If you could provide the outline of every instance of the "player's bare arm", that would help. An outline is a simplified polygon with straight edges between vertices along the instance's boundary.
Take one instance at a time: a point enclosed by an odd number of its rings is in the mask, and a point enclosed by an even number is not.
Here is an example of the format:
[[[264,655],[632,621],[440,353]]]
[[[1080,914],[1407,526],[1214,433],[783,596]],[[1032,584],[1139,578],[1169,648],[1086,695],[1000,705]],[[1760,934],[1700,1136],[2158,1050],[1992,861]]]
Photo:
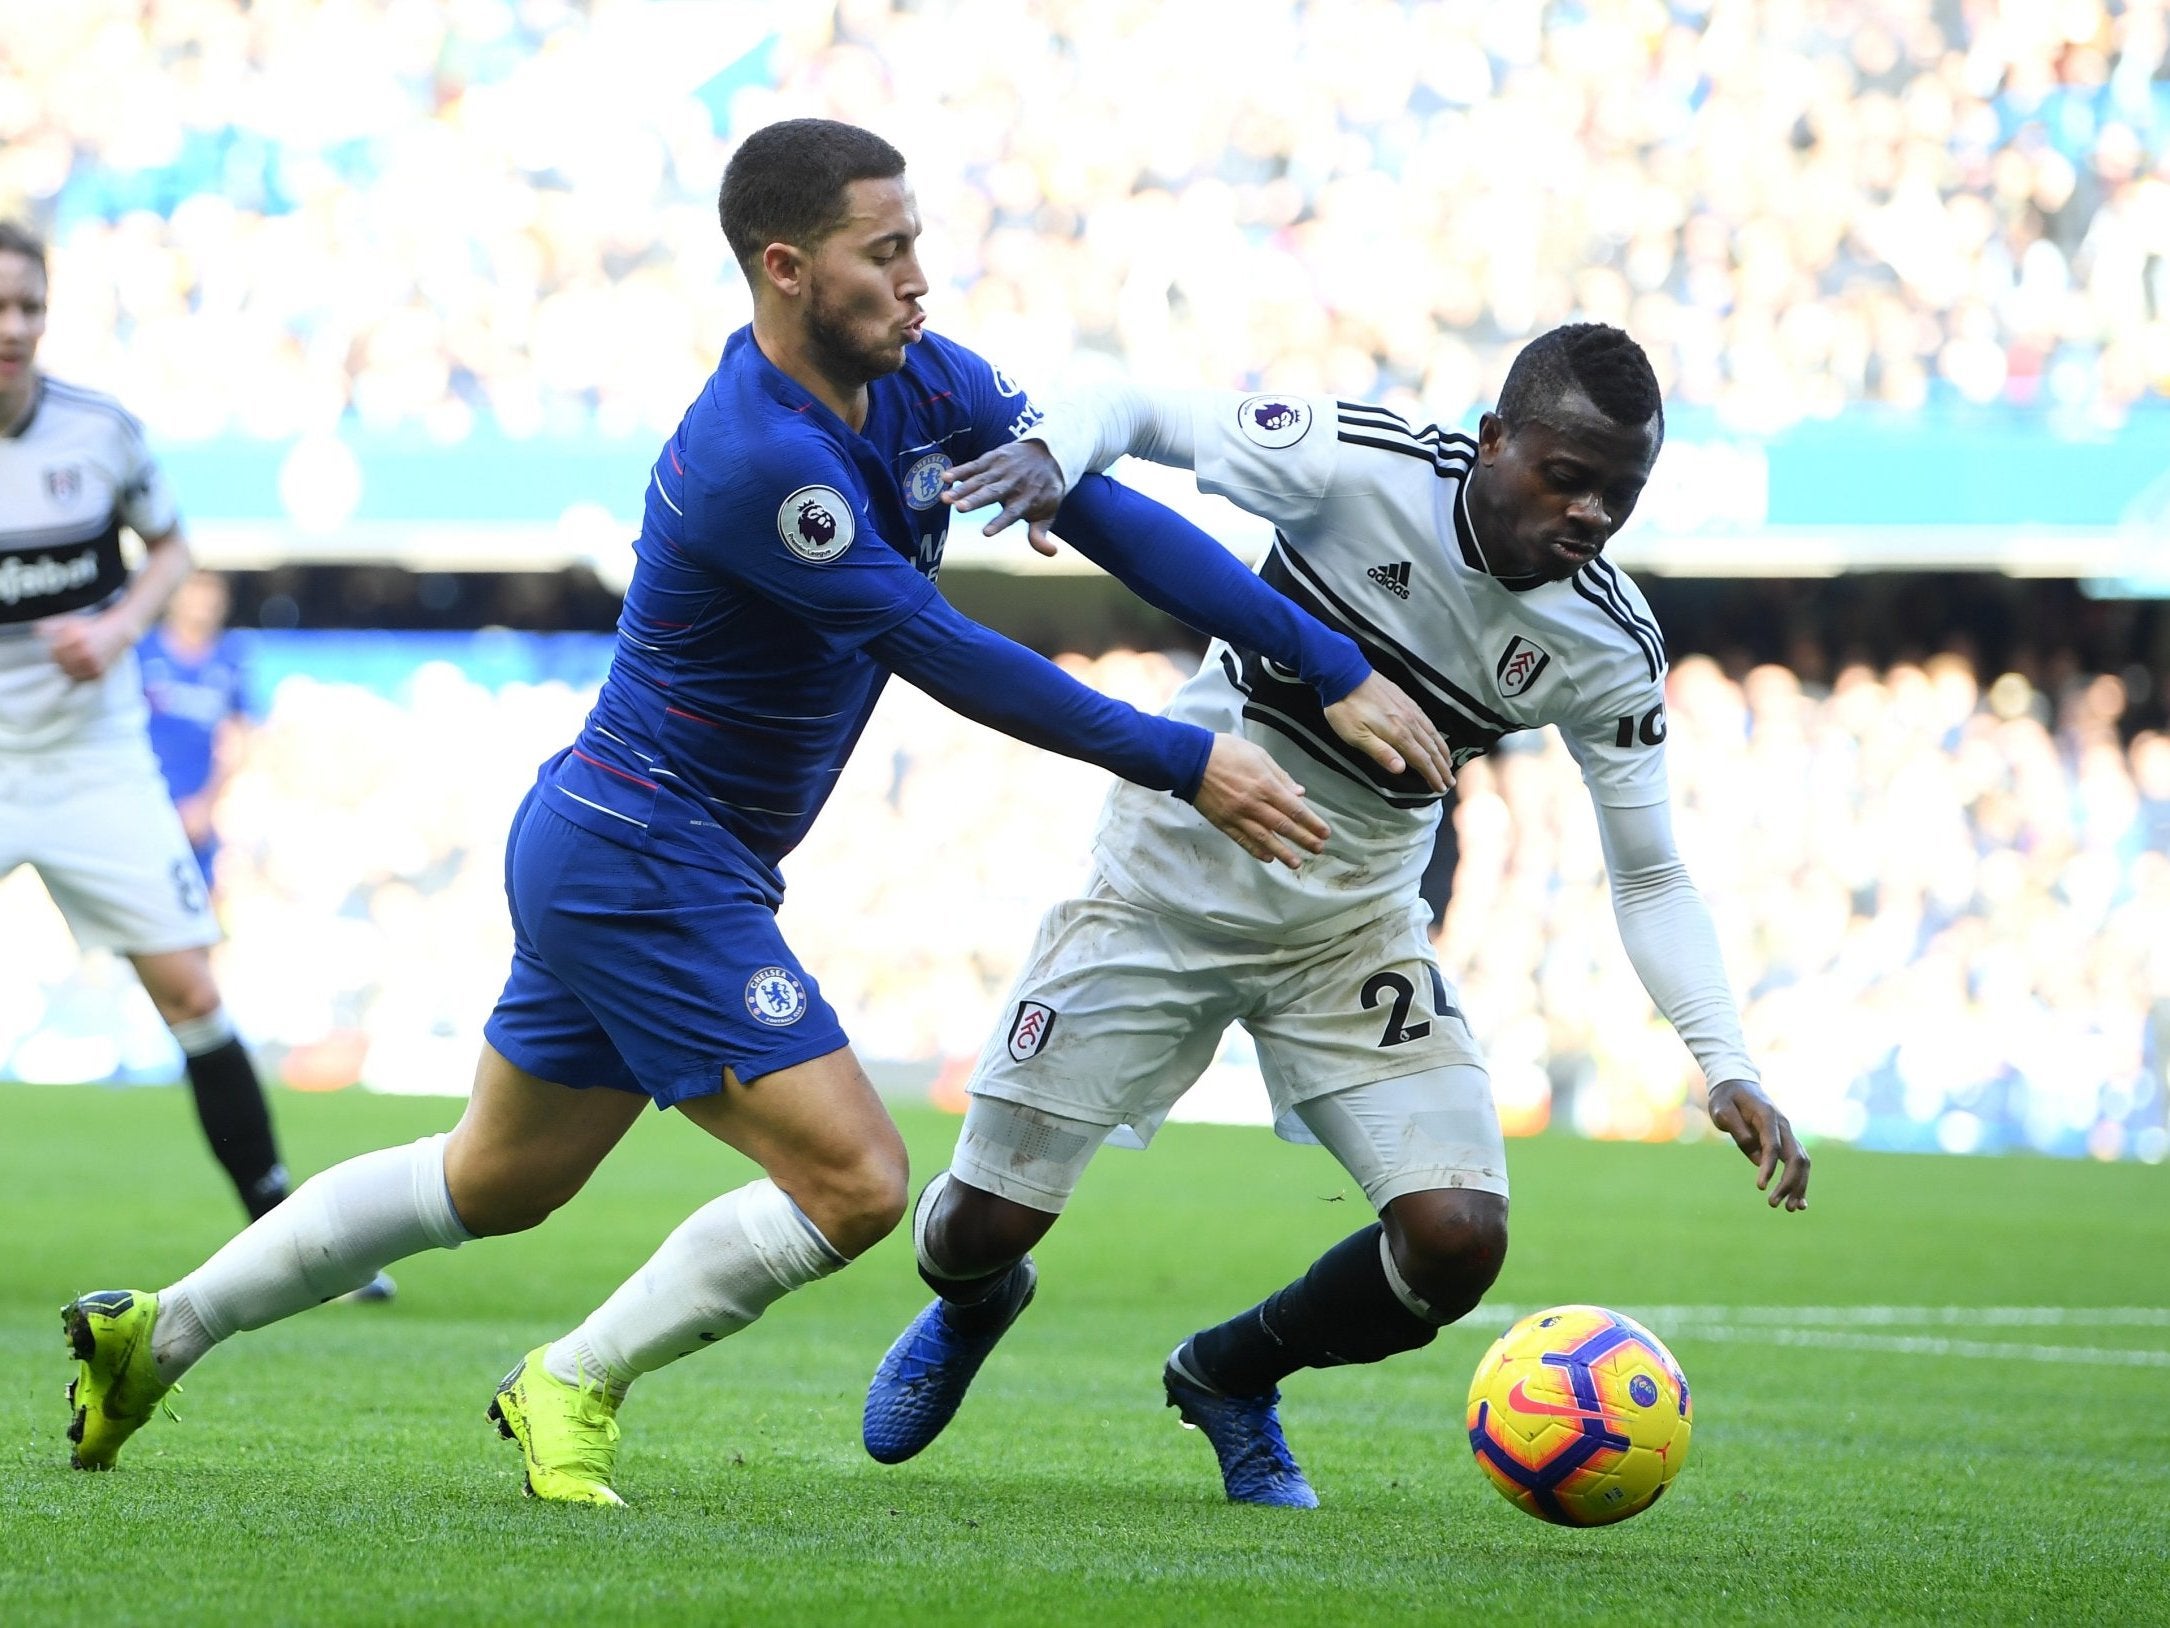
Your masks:
[[[192,554],[178,526],[145,541],[146,558],[114,605],[97,614],[53,617],[38,624],[38,630],[54,660],[70,678],[82,683],[100,678],[155,625],[178,586],[195,569]]]
[[[1711,1088],[1709,1102],[1711,1122],[1733,1139],[1746,1157],[1758,1166],[1757,1189],[1767,1192],[1769,1206],[1794,1211],[1806,1209],[1811,1159],[1799,1143],[1787,1118],[1755,1083],[1743,1080],[1722,1081]]]
[[[995,503],[999,512],[982,529],[989,537],[1024,519],[1033,548],[1051,557],[1057,549],[1049,527],[1066,494],[1066,482],[1057,460],[1043,442],[1027,440],[1008,443],[944,473],[944,502],[965,513]],[[1445,791],[1454,780],[1449,748],[1430,718],[1394,682],[1374,672],[1357,689],[1324,709],[1327,721],[1342,740],[1362,751],[1393,775],[1413,770],[1434,790]]]

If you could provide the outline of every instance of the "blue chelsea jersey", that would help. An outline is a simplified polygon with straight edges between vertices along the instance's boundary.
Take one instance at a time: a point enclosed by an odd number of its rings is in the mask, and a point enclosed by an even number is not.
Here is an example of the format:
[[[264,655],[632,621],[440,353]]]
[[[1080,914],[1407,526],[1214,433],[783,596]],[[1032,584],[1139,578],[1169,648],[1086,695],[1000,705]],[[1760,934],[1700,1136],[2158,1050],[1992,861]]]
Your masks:
[[[747,327],[731,336],[718,367],[655,462],[610,671],[580,736],[541,773],[545,805],[604,838],[720,868],[749,871],[766,893],[781,897],[775,866],[807,833],[865,725],[888,674],[864,646],[914,617],[932,601],[950,514],[941,501],[940,474],[1026,432],[1040,415],[1020,387],[973,352],[930,334],[908,349],[902,370],[871,383],[868,419],[858,433],[765,358]]]
[[[162,627],[155,627],[139,644],[138,653],[148,708],[150,742],[172,797],[178,800],[200,793],[212,777],[218,728],[227,719],[245,712],[245,673],[238,637],[224,632],[210,650],[199,657],[186,656],[170,644]]]

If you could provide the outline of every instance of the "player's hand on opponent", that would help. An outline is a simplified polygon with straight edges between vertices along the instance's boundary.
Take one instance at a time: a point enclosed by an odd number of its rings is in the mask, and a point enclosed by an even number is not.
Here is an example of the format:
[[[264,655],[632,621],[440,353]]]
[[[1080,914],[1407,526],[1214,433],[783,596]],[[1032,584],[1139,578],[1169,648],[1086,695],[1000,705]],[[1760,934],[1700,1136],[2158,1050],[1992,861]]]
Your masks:
[[[1194,805],[1207,820],[1261,862],[1280,862],[1295,870],[1304,862],[1298,848],[1309,854],[1322,853],[1330,830],[1303,800],[1303,790],[1268,753],[1254,743],[1229,733],[1216,734]]]
[[[68,677],[79,682],[101,678],[132,643],[128,630],[110,615],[51,617],[39,622],[36,627],[50,654]]]
[[[1001,445],[980,457],[944,471],[944,503],[967,513],[993,503],[999,510],[983,528],[983,535],[993,536],[1020,520],[1028,521],[1028,540],[1037,551],[1052,558],[1058,547],[1048,527],[1065,496],[1062,473],[1051,451],[1039,440],[1022,440]],[[1390,680],[1375,672],[1345,698],[1325,709],[1329,724],[1341,738],[1396,774],[1412,768],[1436,791],[1445,791],[1454,781],[1449,747],[1428,717]]]
[[[1767,1191],[1769,1205],[1795,1211],[1805,1209],[1811,1161],[1797,1140],[1787,1118],[1756,1084],[1735,1079],[1717,1084],[1709,1093],[1709,1110],[1712,1123],[1732,1137],[1747,1158],[1758,1165],[1758,1189]]]
[[[1390,773],[1398,774],[1412,768],[1434,791],[1443,792],[1455,783],[1450,748],[1428,716],[1392,681],[1376,671],[1348,695],[1323,709],[1328,724],[1344,742],[1364,752]]]
[[[1059,552],[1049,526],[1065,496],[1063,477],[1054,455],[1043,442],[1032,440],[1010,442],[968,462],[946,470],[941,477],[946,487],[942,502],[959,511],[970,512],[991,503],[1001,505],[998,514],[983,527],[983,535],[992,537],[1021,519],[1028,521],[1028,540],[1035,550],[1051,558]]]

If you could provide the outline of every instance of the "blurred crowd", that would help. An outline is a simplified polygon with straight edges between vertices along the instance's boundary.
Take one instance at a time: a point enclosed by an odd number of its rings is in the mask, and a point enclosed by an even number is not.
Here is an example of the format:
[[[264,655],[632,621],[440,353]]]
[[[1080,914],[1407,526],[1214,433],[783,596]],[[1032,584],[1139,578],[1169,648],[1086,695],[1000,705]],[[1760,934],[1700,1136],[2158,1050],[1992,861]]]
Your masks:
[[[1965,660],[1946,656],[1883,670],[1844,666],[1827,687],[1770,665],[1731,678],[1706,658],[1683,659],[1671,677],[1673,791],[1683,851],[1719,925],[1755,1051],[1776,1093],[1807,1131],[1879,1146],[1964,1151],[2012,1148],[2159,1160],[2169,1151],[2162,1048],[2170,1023],[2170,736],[2125,732],[2122,682],[2098,676],[2049,695],[2015,674],[1981,686]],[[499,871],[505,826],[538,761],[571,737],[590,694],[561,682],[483,684],[445,660],[377,688],[298,675],[281,681],[219,808],[222,988],[244,1030],[276,1071],[300,1086],[463,1091],[510,951]],[[988,1034],[1043,908],[1083,880],[1104,780],[1098,771],[1013,744],[894,684],[810,840],[786,864],[785,930],[869,1060],[963,1069]],[[1572,761],[1549,731],[1464,769],[1454,819],[1461,852],[1439,946],[1488,1053],[1507,1128],[1660,1139],[1701,1132],[1696,1070],[1637,984],[1614,930],[1592,815]],[[29,871],[0,885],[0,1073],[45,1079],[171,1078],[170,1043],[132,980],[103,958],[79,963]],[[1082,680],[1148,708],[1163,703],[1186,669],[1164,654],[1122,651],[1063,661]],[[1211,1083],[1216,1112],[1263,1115],[1237,1037]]]
[[[1970,1152],[2012,1147],[2160,1160],[2170,1148],[2161,1048],[2170,1014],[2170,738],[2150,730],[2124,739],[2125,685],[2113,676],[2078,681],[2053,699],[2014,673],[1982,686],[1963,658],[1943,656],[1882,671],[1846,666],[1829,686],[1807,687],[1789,667],[1757,666],[1736,682],[1704,657],[1684,659],[1669,677],[1670,763],[1680,845],[1715,918],[1744,1007],[1750,1045],[1776,1095],[1808,1132],[1887,1147]],[[1488,1045],[1503,1115],[1526,1130],[1559,1120],[1599,1137],[1664,1138],[1697,1127],[1696,1070],[1640,990],[1616,937],[1587,794],[1558,744],[1536,739],[1464,772],[1456,820],[1462,850],[1441,944]]]
[[[1622,323],[1649,347],[1672,405],[1754,433],[1860,406],[2044,409],[2082,430],[2170,402],[2170,0],[838,0],[0,0],[0,207],[51,232],[54,305],[44,364],[120,395],[161,440],[313,436],[350,424],[451,447],[474,435],[664,434],[749,307],[716,225],[713,194],[735,140],[774,118],[816,113],[873,125],[906,150],[926,223],[933,321],[1042,388],[1112,365],[1156,381],[1317,390],[1465,423],[1530,335],[1570,317]],[[1684,850],[1719,920],[1758,1056],[1807,1129],[1881,1145],[2164,1157],[2170,1002],[2170,755],[2161,699],[2046,659],[1985,684],[1962,655],[1882,667],[1785,643],[1786,666],[1684,659],[1672,678],[1674,784]],[[509,951],[498,873],[505,822],[541,758],[571,737],[589,695],[573,683],[438,660],[393,683],[321,672],[280,681],[220,807],[223,989],[244,1029],[295,1084],[461,1089]],[[977,1051],[1042,907],[1084,874],[1100,776],[978,730],[896,685],[790,876],[785,928],[871,1058],[955,1063]],[[1537,736],[1464,774],[1442,952],[1487,1043],[1509,1127],[1666,1138],[1699,1129],[1688,1057],[1651,1011],[1617,944],[1585,795],[1558,742]],[[25,871],[0,884],[0,1072],[36,1078],[171,1077],[170,1041],[124,968],[78,958]],[[384,572],[377,621],[475,626],[469,595],[514,627],[553,625],[507,585]],[[1096,686],[1156,707],[1180,679],[1179,659],[1122,651],[1066,661]],[[265,626],[317,621],[300,577],[258,595]]]
[[[1517,343],[1570,316],[1623,323],[1650,347],[1671,401],[1754,431],[1864,403],[2027,404],[2099,424],[2170,396],[2170,81],[2165,0],[1443,0],[733,0],[732,5],[593,0],[0,0],[0,205],[51,225],[57,245],[50,364],[117,391],[165,437],[318,433],[346,419],[458,441],[484,416],[512,432],[667,429],[748,307],[714,220],[713,193],[734,140],[775,117],[821,113],[876,126],[906,149],[928,223],[934,321],[1041,386],[1107,361],[1167,382],[1308,388],[1387,401],[1448,423],[1489,399]]]

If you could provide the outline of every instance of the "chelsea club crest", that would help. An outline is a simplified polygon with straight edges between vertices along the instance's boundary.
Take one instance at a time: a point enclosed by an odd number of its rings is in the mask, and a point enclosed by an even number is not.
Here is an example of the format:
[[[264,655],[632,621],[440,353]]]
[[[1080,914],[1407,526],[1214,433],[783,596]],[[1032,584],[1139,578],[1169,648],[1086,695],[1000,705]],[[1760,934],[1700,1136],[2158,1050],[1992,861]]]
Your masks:
[[[748,980],[744,997],[746,1008],[753,1018],[766,1026],[781,1027],[795,1023],[803,1014],[808,1003],[803,984],[786,968],[771,966],[758,971]]]
[[[952,461],[945,453],[935,452],[919,458],[909,467],[903,479],[903,488],[907,503],[915,510],[928,510],[938,506],[943,492],[941,477],[952,465]]]

